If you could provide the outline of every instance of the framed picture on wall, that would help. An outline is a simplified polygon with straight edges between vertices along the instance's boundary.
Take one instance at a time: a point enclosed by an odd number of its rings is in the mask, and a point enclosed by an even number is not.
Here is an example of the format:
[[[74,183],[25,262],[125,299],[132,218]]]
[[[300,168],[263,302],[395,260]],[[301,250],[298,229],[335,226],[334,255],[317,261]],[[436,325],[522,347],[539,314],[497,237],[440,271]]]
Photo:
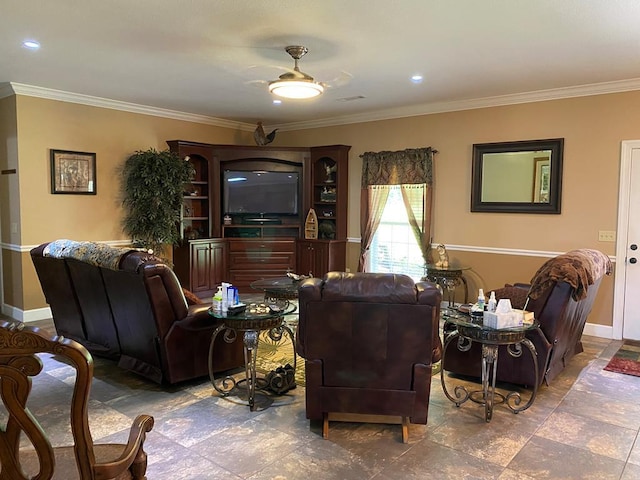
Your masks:
[[[536,203],[549,203],[550,179],[550,162],[549,158],[536,158],[534,161],[534,179],[533,202]]]
[[[50,154],[51,166],[51,194],[75,194],[96,195],[96,153],[91,153],[60,150],[56,150],[52,149]]]

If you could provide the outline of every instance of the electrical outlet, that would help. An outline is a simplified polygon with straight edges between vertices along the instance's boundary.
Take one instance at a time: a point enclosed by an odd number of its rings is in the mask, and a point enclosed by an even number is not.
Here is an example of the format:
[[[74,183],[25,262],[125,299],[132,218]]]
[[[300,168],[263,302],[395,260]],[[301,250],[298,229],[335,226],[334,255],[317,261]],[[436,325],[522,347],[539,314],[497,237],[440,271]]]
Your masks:
[[[599,233],[598,240],[602,242],[615,242],[616,240],[616,232],[614,231],[599,231]]]

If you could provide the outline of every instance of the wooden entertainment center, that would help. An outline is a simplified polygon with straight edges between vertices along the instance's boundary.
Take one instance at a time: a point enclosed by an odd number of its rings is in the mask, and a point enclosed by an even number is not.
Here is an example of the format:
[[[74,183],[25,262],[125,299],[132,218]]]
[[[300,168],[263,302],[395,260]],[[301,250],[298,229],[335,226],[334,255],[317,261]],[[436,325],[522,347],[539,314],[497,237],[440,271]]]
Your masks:
[[[184,203],[180,220],[181,244],[173,248],[174,270],[182,285],[203,298],[213,295],[216,287],[223,281],[229,281],[242,292],[251,292],[250,284],[259,279],[286,275],[287,271],[319,277],[332,270],[344,270],[346,265],[347,212],[348,200],[348,154],[351,146],[339,145],[311,147],[289,147],[218,145],[177,140],[167,142],[171,151],[193,164],[196,173],[193,181],[185,186]],[[253,203],[250,210],[257,210],[262,203],[266,211],[244,211],[231,202],[232,188],[236,188],[235,195],[242,200],[243,190],[225,184],[225,171],[229,177],[246,171],[247,176],[274,173],[271,177],[292,177],[297,179],[297,187],[283,184],[273,196],[289,195],[272,202],[267,189],[264,197],[259,197],[261,184],[247,189]],[[305,238],[305,220],[311,207],[315,210],[318,222],[318,238]],[[242,180],[247,178],[228,178],[227,181]]]

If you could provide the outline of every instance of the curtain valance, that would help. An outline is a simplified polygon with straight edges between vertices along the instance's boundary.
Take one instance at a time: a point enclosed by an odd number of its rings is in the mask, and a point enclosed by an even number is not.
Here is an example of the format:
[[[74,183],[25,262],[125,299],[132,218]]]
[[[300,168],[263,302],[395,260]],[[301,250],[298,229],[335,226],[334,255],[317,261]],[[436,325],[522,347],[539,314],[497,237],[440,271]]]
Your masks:
[[[362,179],[362,189],[374,185],[426,184],[430,186],[433,181],[433,155],[438,152],[430,147],[425,148],[409,149],[398,151],[366,152],[360,156],[363,160]]]

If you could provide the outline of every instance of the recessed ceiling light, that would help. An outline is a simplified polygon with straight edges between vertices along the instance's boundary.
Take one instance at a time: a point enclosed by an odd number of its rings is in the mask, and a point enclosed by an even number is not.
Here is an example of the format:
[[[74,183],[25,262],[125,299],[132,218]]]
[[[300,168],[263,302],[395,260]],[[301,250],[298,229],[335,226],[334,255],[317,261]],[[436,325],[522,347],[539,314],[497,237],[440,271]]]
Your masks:
[[[414,83],[418,83],[416,84],[422,83],[423,79],[423,76],[419,74],[418,74],[411,76],[411,81]]]
[[[34,40],[24,40],[22,44],[24,48],[26,48],[32,50],[38,50],[40,47],[40,43]]]
[[[282,104],[282,100],[276,99],[274,99],[273,102],[274,105],[278,105]]]

